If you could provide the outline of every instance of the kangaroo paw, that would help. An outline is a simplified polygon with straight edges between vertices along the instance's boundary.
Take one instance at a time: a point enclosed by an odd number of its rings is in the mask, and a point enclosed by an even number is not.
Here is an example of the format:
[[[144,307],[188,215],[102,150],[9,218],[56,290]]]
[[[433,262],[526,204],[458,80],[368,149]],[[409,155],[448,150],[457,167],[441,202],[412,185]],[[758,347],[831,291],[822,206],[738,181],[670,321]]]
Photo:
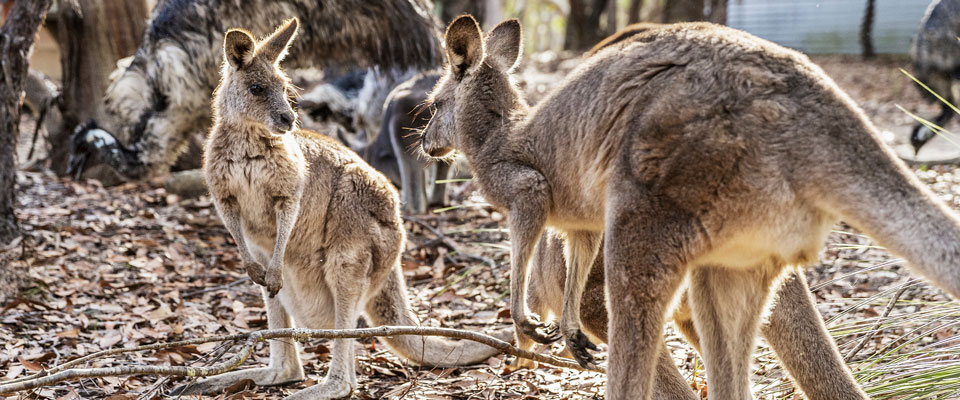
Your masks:
[[[586,337],[582,331],[578,329],[574,334],[565,336],[565,345],[575,360],[583,367],[589,369],[597,369],[598,365],[593,357],[587,350],[595,350],[596,351],[600,349]]]
[[[554,323],[542,323],[532,319],[515,321],[516,326],[526,335],[533,339],[535,341],[542,344],[549,344],[555,342],[561,338],[558,326]]]

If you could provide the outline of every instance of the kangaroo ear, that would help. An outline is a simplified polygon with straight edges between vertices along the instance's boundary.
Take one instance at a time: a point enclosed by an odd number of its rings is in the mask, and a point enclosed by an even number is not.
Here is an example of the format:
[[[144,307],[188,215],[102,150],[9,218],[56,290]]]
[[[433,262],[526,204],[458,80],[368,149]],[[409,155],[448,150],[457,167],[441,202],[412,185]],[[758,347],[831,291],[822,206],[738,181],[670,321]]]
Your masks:
[[[447,57],[450,65],[451,71],[459,77],[462,77],[465,72],[479,65],[484,53],[483,46],[482,33],[479,26],[474,18],[469,15],[463,15],[454,20],[449,26],[445,34],[445,42]]]
[[[499,69],[506,72],[511,72],[517,64],[521,53],[522,45],[522,32],[520,22],[516,19],[510,19],[500,23],[490,31],[485,43],[487,53],[486,58],[487,62]]]
[[[295,35],[298,29],[298,18],[292,18],[283,24],[272,34],[268,38],[264,40],[260,50],[261,54],[273,63],[279,63],[285,57],[288,47]]]
[[[226,34],[224,40],[224,58],[234,67],[239,69],[249,64],[253,59],[255,47],[255,40],[250,34],[243,30],[239,29],[231,29]]]

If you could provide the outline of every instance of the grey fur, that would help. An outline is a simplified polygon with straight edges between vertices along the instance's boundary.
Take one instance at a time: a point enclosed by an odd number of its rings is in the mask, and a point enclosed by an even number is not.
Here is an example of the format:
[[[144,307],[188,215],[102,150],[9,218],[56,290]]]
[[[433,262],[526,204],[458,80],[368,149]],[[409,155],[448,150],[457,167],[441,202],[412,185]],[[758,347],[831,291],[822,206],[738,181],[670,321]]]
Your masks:
[[[882,143],[860,109],[806,56],[736,30],[706,23],[676,24],[641,34],[630,45],[609,47],[588,59],[534,109],[528,109],[503,66],[518,56],[509,44],[520,40],[519,23],[510,20],[493,29],[486,40],[471,17],[455,20],[445,33],[450,66],[431,96],[435,113],[422,137],[424,152],[443,157],[455,148],[464,152],[489,203],[507,211],[512,243],[511,307],[515,321],[525,334],[541,326],[528,317],[523,304],[527,264],[546,225],[565,232],[603,232],[606,282],[610,315],[607,399],[651,399],[664,319],[688,283],[692,317],[705,361],[711,397],[750,399],[749,362],[762,311],[767,308],[771,290],[781,284],[786,271],[814,263],[831,227],[841,218],[909,261],[911,267],[955,298],[960,295],[960,221]],[[568,347],[579,322],[564,308],[561,323]],[[590,265],[569,263],[565,276],[579,278]],[[574,304],[565,297],[582,295],[565,289],[564,306]]]
[[[802,273],[792,270],[773,302],[768,319],[761,327],[761,331],[801,391],[811,400],[863,400],[869,398],[859,387],[841,357],[815,306]],[[548,229],[541,238],[531,264],[530,278],[526,305],[533,312],[546,318],[559,316],[563,305],[562,294],[566,279],[566,263],[562,238]],[[593,340],[607,343],[608,325],[602,254],[593,263],[583,293],[580,314],[584,332]],[[663,356],[657,364],[653,399],[697,399],[668,356],[664,360]],[[678,309],[672,314],[675,325],[692,345],[700,352],[700,337],[693,323],[688,297],[684,294]],[[530,350],[535,342],[517,330],[517,345]],[[530,367],[537,365],[525,360],[519,365]]]
[[[218,212],[236,242],[245,268],[254,282],[263,285],[269,329],[298,325],[318,329],[354,329],[359,313],[365,313],[373,325],[419,325],[408,302],[399,260],[406,238],[399,212],[397,193],[387,179],[334,139],[297,128],[283,117],[294,113],[286,99],[290,84],[276,57],[282,55],[298,24],[292,19],[269,37],[255,44],[248,33],[231,29],[225,39],[223,75],[214,100],[214,125],[204,149],[204,175]],[[270,366],[231,372],[176,389],[176,394],[215,393],[245,378],[259,385],[274,385],[303,379],[304,374],[295,343],[272,341]],[[403,358],[428,366],[466,365],[481,362],[499,351],[476,342],[456,342],[430,337],[385,337],[386,345]],[[294,394],[290,399],[324,399],[348,396],[357,388],[353,339],[334,339],[329,370],[323,382]]]

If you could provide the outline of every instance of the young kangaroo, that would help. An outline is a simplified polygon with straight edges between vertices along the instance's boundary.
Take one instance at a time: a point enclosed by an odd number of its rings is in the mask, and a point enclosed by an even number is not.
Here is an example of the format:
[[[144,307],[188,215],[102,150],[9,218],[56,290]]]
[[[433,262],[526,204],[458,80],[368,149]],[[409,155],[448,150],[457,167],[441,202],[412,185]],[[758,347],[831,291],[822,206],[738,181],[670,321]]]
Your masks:
[[[354,329],[359,314],[364,311],[373,325],[418,325],[416,316],[409,307],[399,261],[405,238],[398,207],[398,195],[387,179],[334,139],[296,128],[296,115],[288,104],[289,81],[278,65],[297,30],[297,19],[287,21],[270,36],[258,43],[247,31],[232,29],[225,35],[222,77],[214,98],[214,125],[205,146],[204,175],[220,216],[237,244],[242,259],[253,280],[263,286],[269,329],[284,328],[296,325],[320,329]],[[303,379],[304,373],[293,341],[271,341],[269,367],[236,371],[180,388],[179,393],[215,392],[246,378],[259,385],[274,385]],[[423,365],[463,365],[481,362],[498,351],[475,342],[456,342],[427,337],[402,336],[385,338],[387,345],[400,356]],[[338,339],[333,342],[330,370],[322,382],[299,392],[289,398],[322,399],[348,396],[356,387],[353,339]]]
[[[565,335],[578,334],[579,342],[579,300],[603,232],[606,282],[610,313],[607,399],[650,399],[665,317],[688,281],[690,308],[705,361],[711,398],[750,399],[749,366],[756,332],[771,291],[791,268],[814,263],[830,228],[841,218],[904,258],[919,273],[955,297],[960,296],[960,222],[880,141],[860,109],[816,66],[801,54],[736,30],[705,23],[677,24],[644,33],[628,45],[610,47],[589,58],[533,110],[528,108],[508,76],[520,55],[520,24],[510,20],[494,28],[486,39],[472,17],[455,19],[446,32],[447,71],[431,95],[435,112],[422,137],[424,152],[442,157],[456,147],[466,155],[489,202],[508,211],[513,250],[512,309],[520,328],[537,326],[527,315],[522,302],[526,265],[545,225],[555,226],[567,235],[567,270],[561,323]]]
[[[767,322],[761,326],[761,331],[801,391],[811,400],[863,400],[868,398],[858,386],[843,361],[813,302],[803,274],[791,273],[780,288],[773,303]],[[562,305],[562,291],[566,278],[566,270],[562,238],[550,229],[542,235],[531,262],[527,304],[529,310],[544,317],[559,316]],[[604,286],[603,257],[601,252],[595,261],[588,276],[581,304],[581,322],[585,333],[593,340],[607,342],[608,319]],[[678,371],[664,347],[656,368],[653,399],[698,399]],[[689,302],[685,294],[673,315],[675,325],[699,353],[701,349],[699,336],[691,318]],[[525,349],[532,349],[536,342],[517,331],[517,345]],[[526,360],[518,360],[521,367],[531,367],[537,364]]]

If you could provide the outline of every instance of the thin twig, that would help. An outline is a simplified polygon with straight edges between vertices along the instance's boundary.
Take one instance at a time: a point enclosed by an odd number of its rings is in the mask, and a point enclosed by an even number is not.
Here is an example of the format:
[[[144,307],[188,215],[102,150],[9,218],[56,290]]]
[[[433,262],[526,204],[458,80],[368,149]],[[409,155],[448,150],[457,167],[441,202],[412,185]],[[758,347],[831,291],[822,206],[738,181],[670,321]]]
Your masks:
[[[475,341],[489,346],[509,355],[528,359],[555,366],[580,370],[587,370],[574,361],[553,356],[546,356],[521,349],[501,340],[482,333],[448,328],[405,326],[382,326],[374,328],[331,330],[319,330],[295,328],[256,331],[242,334],[226,335],[102,351],[65,363],[58,367],[28,377],[10,381],[0,384],[0,393],[8,393],[38,388],[69,380],[110,376],[149,375],[201,377],[224,373],[240,365],[251,355],[256,344],[266,340],[282,338],[288,338],[300,341],[319,338],[328,339],[383,337],[410,335],[423,336],[438,336]],[[106,356],[137,351],[161,349],[186,345],[239,339],[246,339],[246,343],[237,354],[224,362],[205,367],[173,366],[151,366],[131,365],[115,367],[79,369],[67,369],[73,366],[98,358]],[[599,367],[596,371],[605,373],[605,369]]]
[[[435,228],[421,219],[417,217],[413,216],[406,216],[405,219],[416,223],[422,226],[434,234],[437,238],[441,240],[444,245],[454,252],[459,252],[458,245],[453,241],[436,228]]]
[[[229,288],[250,280],[250,277],[243,277],[226,284],[221,285],[214,287],[210,287],[196,290],[188,292],[183,294],[183,297],[191,297],[206,293],[220,290]]]
[[[877,333],[879,328],[882,323],[889,315],[903,293],[910,287],[912,282],[903,285],[893,296],[888,303],[882,315],[877,320],[873,326],[857,345],[845,358],[845,362],[850,362],[866,345]]]

